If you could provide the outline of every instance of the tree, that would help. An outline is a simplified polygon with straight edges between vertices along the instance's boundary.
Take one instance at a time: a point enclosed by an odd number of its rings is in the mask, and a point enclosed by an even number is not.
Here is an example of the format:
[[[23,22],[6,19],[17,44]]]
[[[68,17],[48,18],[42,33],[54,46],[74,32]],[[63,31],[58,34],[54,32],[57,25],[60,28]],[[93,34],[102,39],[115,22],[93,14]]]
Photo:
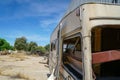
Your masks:
[[[40,46],[39,46],[35,49],[42,52],[43,53],[47,52],[46,51],[46,49],[44,47]]]
[[[26,51],[27,49],[27,39],[24,37],[19,37],[21,38],[16,38],[14,45],[14,48],[18,50],[22,50]]]
[[[28,43],[28,51],[35,51],[37,47],[38,46],[36,42],[30,41],[32,42]]]
[[[50,49],[50,44],[47,44],[45,47],[45,48],[48,52]]]
[[[0,38],[0,51],[5,50],[11,50],[11,46],[10,45],[5,39]]]
[[[14,48],[15,47],[11,46],[10,45],[9,50],[14,50]]]

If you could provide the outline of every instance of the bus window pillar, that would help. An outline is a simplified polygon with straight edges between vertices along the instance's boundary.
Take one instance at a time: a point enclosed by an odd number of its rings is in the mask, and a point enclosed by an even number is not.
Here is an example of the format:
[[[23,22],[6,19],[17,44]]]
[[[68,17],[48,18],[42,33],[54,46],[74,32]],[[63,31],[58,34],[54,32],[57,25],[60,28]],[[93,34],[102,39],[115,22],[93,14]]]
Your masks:
[[[91,57],[91,51],[90,40],[91,40],[89,36],[83,36],[83,67],[84,71],[83,69],[84,73],[84,80],[92,80],[92,69],[91,60],[92,62]]]
[[[81,14],[80,18],[82,21],[81,20],[82,31],[82,35],[83,41],[82,39],[83,45],[82,49],[83,55],[83,73],[84,75],[83,80],[93,80],[92,75],[92,63],[91,65],[92,62],[91,57],[92,59],[91,54],[91,34],[90,29],[89,14],[89,10],[87,10],[87,6],[83,6],[81,9]]]

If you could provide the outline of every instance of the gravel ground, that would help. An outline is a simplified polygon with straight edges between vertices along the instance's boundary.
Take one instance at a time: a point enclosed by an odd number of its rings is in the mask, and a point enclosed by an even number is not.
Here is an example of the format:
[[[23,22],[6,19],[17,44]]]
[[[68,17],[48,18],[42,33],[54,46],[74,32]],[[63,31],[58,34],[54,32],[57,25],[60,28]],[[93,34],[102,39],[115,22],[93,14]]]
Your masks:
[[[4,56],[0,56],[0,80],[47,80],[47,75],[49,74],[49,70],[48,68],[46,63],[45,65],[46,61],[43,57],[27,56],[26,55],[24,59],[23,59],[15,57],[12,57],[8,55]]]

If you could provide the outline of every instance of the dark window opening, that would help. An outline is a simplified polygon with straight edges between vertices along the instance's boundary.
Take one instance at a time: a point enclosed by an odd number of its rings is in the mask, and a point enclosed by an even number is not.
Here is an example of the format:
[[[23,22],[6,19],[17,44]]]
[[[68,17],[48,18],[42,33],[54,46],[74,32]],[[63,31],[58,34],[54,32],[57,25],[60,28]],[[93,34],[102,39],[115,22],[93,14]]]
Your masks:
[[[92,30],[92,36],[91,40],[92,41],[91,43],[92,51],[93,55],[92,53],[93,67],[93,71],[96,77],[96,80],[120,80],[120,26],[116,26],[112,25],[113,26],[108,25],[104,27],[100,27],[100,26],[93,29]]]
[[[78,37],[70,38],[72,39],[63,40],[63,59],[62,59],[64,67],[68,68],[67,69],[69,74],[72,75],[73,78],[75,79],[82,80],[82,62],[81,47],[81,40],[79,35]]]
[[[118,0],[113,0],[112,3],[118,3]]]
[[[52,42],[51,45],[51,51],[56,50],[56,44],[57,40],[56,40]]]
[[[119,50],[120,48],[120,28],[105,27],[101,28],[94,28],[92,31],[92,50],[93,54],[95,52],[105,51],[112,50]]]

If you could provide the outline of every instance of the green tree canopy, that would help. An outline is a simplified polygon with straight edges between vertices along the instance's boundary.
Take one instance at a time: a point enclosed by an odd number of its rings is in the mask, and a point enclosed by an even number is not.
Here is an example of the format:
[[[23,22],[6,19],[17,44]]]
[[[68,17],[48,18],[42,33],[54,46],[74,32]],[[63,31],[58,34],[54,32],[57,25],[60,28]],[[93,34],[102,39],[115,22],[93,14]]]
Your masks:
[[[37,46],[38,46],[36,42],[30,41],[32,42],[28,43],[28,51],[32,51],[36,50]]]
[[[50,44],[47,44],[45,47],[45,48],[48,52],[50,49]]]
[[[10,44],[4,39],[0,38],[0,51],[3,50],[11,50],[12,49],[12,45],[11,47]]]
[[[16,38],[14,45],[14,48],[18,50],[27,50],[27,39],[24,37],[19,37],[21,38]]]
[[[47,52],[46,51],[46,49],[44,47],[40,46],[39,46],[35,49],[42,52],[43,53]]]

